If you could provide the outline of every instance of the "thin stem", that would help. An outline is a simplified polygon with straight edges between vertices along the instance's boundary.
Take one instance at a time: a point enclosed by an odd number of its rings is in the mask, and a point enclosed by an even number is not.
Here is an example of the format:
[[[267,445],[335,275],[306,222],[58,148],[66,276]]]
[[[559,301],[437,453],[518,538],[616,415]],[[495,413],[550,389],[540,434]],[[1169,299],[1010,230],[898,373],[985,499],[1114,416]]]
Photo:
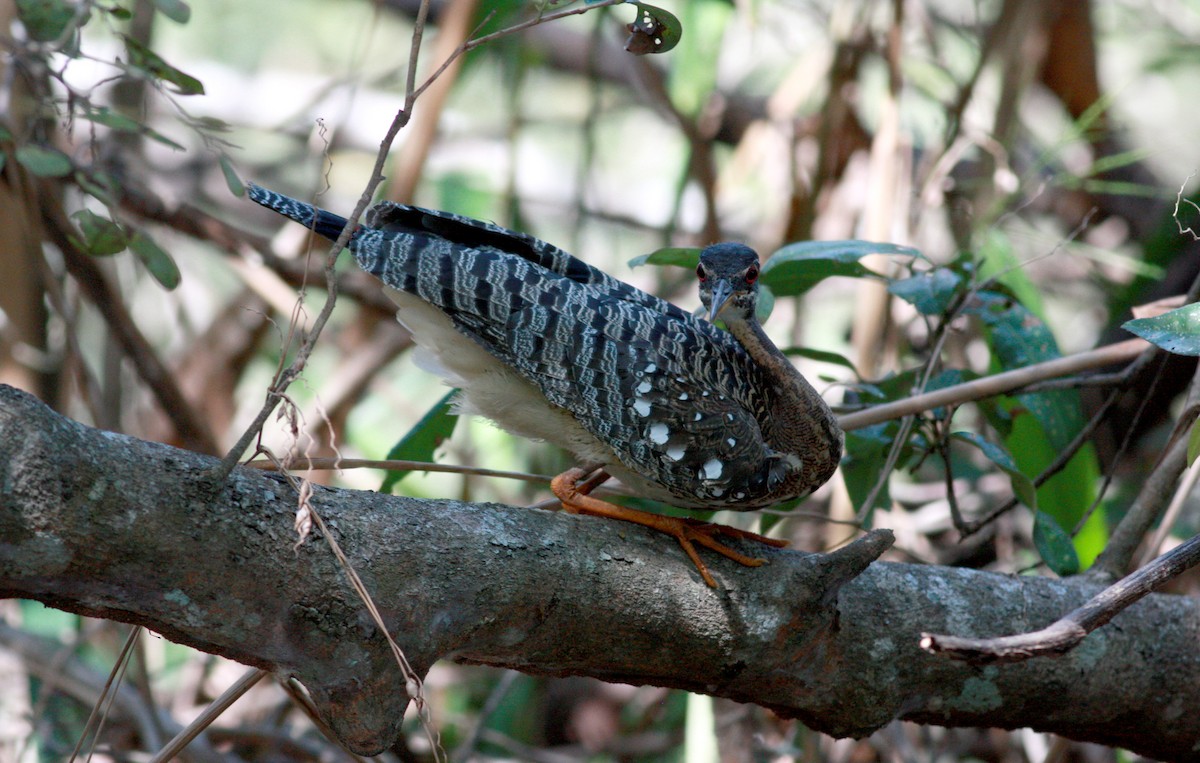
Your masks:
[[[1117,614],[1170,580],[1200,563],[1200,535],[1196,535],[1137,571],[1108,587],[1084,604],[1045,628],[1030,633],[987,639],[963,638],[946,635],[922,634],[921,648],[934,653],[941,653],[954,658],[979,663],[1022,661],[1034,656],[1063,654],[1077,645],[1085,636],[1113,619]]]
[[[248,671],[215,700],[196,718],[183,729],[151,759],[149,763],[164,763],[173,759],[197,736],[207,728],[239,698],[267,675],[266,671],[256,668]]]
[[[292,362],[278,374],[268,391],[263,405],[253,421],[218,465],[207,472],[206,477],[211,484],[220,484],[226,479],[252,441],[257,437],[266,421],[283,398],[283,394],[290,385],[303,371],[321,333],[335,306],[338,293],[338,282],[335,272],[336,263],[372,198],[376,189],[384,179],[383,171],[391,146],[399,132],[408,123],[417,94],[414,89],[416,73],[424,27],[428,12],[429,0],[422,0],[415,23],[410,48],[408,77],[403,108],[397,112],[380,144],[369,181],[346,224],[326,256],[324,272],[327,291],[326,300]]]
[[[429,0],[422,0],[414,25],[406,82],[406,94],[403,106],[396,114],[380,144],[370,179],[346,225],[327,254],[324,271],[327,290],[326,301],[291,363],[279,373],[268,391],[263,405],[254,420],[217,466],[204,475],[211,484],[219,484],[225,480],[284,396],[284,392],[302,372],[335,305],[338,289],[335,268],[338,257],[349,241],[359,221],[384,178],[383,170],[391,147],[398,133],[408,124],[416,100],[461,55],[483,44],[534,26],[568,16],[581,14],[600,7],[619,4],[625,0],[609,0],[534,18],[485,36],[472,39],[462,44],[418,87],[415,82],[421,42],[430,5]]]
[[[959,405],[1014,391],[1033,383],[1060,376],[1131,360],[1153,346],[1141,339],[1131,339],[1119,343],[1005,372],[843,415],[838,422],[843,430],[850,431],[944,406]]]

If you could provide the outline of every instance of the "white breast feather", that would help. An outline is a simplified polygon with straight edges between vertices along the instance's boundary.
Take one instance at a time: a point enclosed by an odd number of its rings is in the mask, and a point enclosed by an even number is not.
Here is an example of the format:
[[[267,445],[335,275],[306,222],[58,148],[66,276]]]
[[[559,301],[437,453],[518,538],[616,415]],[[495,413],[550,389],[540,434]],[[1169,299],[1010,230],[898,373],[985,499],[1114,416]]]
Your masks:
[[[549,405],[538,389],[471,339],[458,331],[444,313],[414,295],[388,288],[387,295],[398,305],[397,318],[411,333],[418,347],[413,360],[420,368],[440,377],[448,384],[462,389],[456,406],[461,413],[480,415],[495,422],[505,430],[526,438],[548,441],[570,451],[583,463],[613,463],[615,459],[612,450],[583,428],[569,412]]]

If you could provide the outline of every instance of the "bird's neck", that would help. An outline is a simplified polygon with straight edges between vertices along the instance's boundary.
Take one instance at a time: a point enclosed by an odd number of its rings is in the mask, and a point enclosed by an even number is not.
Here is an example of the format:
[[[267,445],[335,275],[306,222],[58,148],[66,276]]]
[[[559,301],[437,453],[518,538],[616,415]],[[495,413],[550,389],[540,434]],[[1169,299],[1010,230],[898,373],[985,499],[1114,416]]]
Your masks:
[[[842,434],[831,411],[820,395],[774,344],[757,321],[750,319],[730,321],[726,326],[772,383],[773,399],[767,403],[769,414],[759,421],[768,445],[778,451],[800,455],[805,464],[804,487],[812,489],[829,479],[837,465],[842,451]]]
[[[764,331],[760,323],[755,319],[742,320],[727,321],[727,328],[745,349],[754,361],[768,371],[773,379],[791,379],[800,375]]]

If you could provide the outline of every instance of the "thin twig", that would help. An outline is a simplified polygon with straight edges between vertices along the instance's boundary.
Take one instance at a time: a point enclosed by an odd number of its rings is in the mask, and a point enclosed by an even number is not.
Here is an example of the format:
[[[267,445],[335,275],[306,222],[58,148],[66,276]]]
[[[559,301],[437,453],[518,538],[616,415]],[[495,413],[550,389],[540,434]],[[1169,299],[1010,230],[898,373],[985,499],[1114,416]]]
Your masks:
[[[45,184],[39,182],[38,189],[50,239],[62,253],[67,270],[103,317],[114,338],[175,428],[185,448],[214,455],[218,450],[215,438],[207,425],[184,395],[173,376],[131,317],[126,307],[94,258],[79,249],[73,241],[73,227],[59,201]]]
[[[345,458],[298,457],[288,460],[288,468],[292,470],[333,470],[366,468],[405,471],[413,471],[464,474],[518,480],[533,483],[549,483],[552,477],[547,475],[531,473],[488,469],[475,467],[410,460],[386,459],[380,460]],[[269,460],[264,459],[247,462],[244,466],[264,470],[277,470],[277,465]]]
[[[436,762],[444,759],[445,754],[440,744],[440,736],[433,726],[427,701],[424,695],[423,678],[416,673],[403,650],[398,644],[387,627],[379,610],[365,584],[352,566],[321,516],[310,503],[307,508],[312,518],[330,547],[340,565],[345,572],[353,588],[364,604],[375,625],[384,636],[405,679],[405,691],[416,706],[423,727],[428,737]]]
[[[491,716],[497,709],[521,674],[514,670],[505,670],[491,691],[485,703],[473,721],[470,729],[463,739],[450,756],[450,760],[456,763],[464,763],[470,759],[483,731]]]
[[[266,671],[256,668],[248,671],[244,674],[219,697],[210,704],[207,708],[172,739],[151,759],[149,763],[164,763],[173,759],[197,736],[207,728],[236,701],[267,675]]]
[[[838,419],[842,430],[850,431],[944,406],[959,405],[1014,391],[1031,384],[1052,378],[1127,361],[1153,346],[1141,339],[1130,340],[1016,369],[843,415]]]
[[[1175,491],[1176,484],[1187,465],[1187,452],[1188,440],[1187,436],[1178,436],[1170,442],[1158,462],[1145,480],[1139,493],[1121,521],[1113,531],[1107,544],[1087,574],[1097,579],[1114,579],[1120,577],[1127,569],[1139,545],[1161,515]]]
[[[1033,487],[1039,488],[1065,467],[1088,440],[1120,397],[1121,390],[1113,392],[1067,446],[1060,450],[1055,459],[1040,472],[1033,480]],[[1013,496],[998,508],[981,517],[969,522],[954,523],[964,538],[974,534],[1008,511],[1016,507],[1020,502],[1019,497]],[[1101,499],[1099,495],[1071,534],[1077,534]]]
[[[1185,469],[1187,460],[1187,437],[1181,436],[1169,444],[1132,505],[1114,529],[1104,550],[1097,558],[1088,574],[1098,579],[1116,579],[1126,572],[1139,546],[1167,506],[1175,484]],[[1200,367],[1194,371],[1189,394],[1189,408],[1200,402]],[[1183,304],[1190,304],[1200,298],[1200,274],[1192,280],[1183,298]],[[1143,402],[1143,407],[1149,399],[1147,394]],[[1132,434],[1132,426],[1126,438]],[[1177,429],[1176,435],[1183,434]]]
[[[335,274],[336,263],[372,198],[376,189],[384,179],[383,171],[391,146],[399,132],[408,123],[417,94],[414,89],[417,65],[429,0],[423,0],[415,22],[409,57],[409,67],[404,105],[394,117],[380,144],[369,181],[346,224],[327,254],[324,271],[327,291],[326,301],[291,363],[279,373],[269,389],[263,405],[255,419],[218,465],[209,471],[206,476],[214,485],[223,482],[252,441],[258,436],[264,424],[283,397],[284,392],[303,370],[327,321],[333,312],[338,292],[338,281]]]
[[[1200,478],[1200,459],[1189,467],[1186,474],[1180,483],[1158,527],[1137,563],[1138,568],[1143,566],[1158,553],[1174,526],[1182,509]]]
[[[1107,588],[1080,607],[1043,629],[1026,634],[986,639],[964,638],[948,635],[922,634],[921,647],[925,650],[976,663],[1015,662],[1042,655],[1061,655],[1073,648],[1088,634],[1105,624],[1123,610],[1183,572],[1200,563],[1200,535],[1196,535],[1137,571]]]
[[[134,626],[130,631],[114,664],[99,697],[92,709],[69,760],[73,763],[78,757],[84,743],[95,724],[93,742],[98,741],[105,721],[116,697],[118,689],[122,681],[135,645],[142,631],[141,626]]]
[[[383,173],[391,146],[399,132],[408,124],[416,100],[458,57],[483,44],[537,25],[568,16],[581,14],[597,8],[621,3],[625,0],[608,0],[535,18],[463,43],[418,87],[416,83],[418,58],[430,0],[422,0],[414,25],[406,83],[405,102],[393,119],[380,145],[368,184],[338,237],[327,254],[324,271],[327,289],[326,301],[291,363],[279,373],[267,392],[266,399],[255,419],[218,465],[205,475],[212,484],[218,484],[226,479],[252,441],[258,436],[263,426],[283,397],[284,392],[303,370],[320,334],[333,311],[338,291],[335,268],[338,257],[349,241],[376,189],[385,179]]]

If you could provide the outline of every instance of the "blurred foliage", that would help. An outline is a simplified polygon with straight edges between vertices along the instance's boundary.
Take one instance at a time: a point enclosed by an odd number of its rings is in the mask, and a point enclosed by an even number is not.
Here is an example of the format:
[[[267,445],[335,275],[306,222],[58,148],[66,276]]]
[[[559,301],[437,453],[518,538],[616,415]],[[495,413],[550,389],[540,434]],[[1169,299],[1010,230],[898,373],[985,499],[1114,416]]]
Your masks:
[[[1015,78],[1026,50],[991,30],[1002,10],[1020,5],[904,4],[899,30],[887,4],[665,2],[597,8],[470,51],[440,106],[435,130],[403,133],[392,168],[417,167],[416,202],[526,229],[654,292],[694,306],[690,276],[699,248],[715,237],[742,239],[767,253],[761,279],[777,342],[849,412],[1090,348],[1176,264],[1191,243],[1167,204],[1197,162],[1195,133],[1179,115],[1198,72],[1195,8],[1118,2],[1093,10],[1102,62],[1119,73],[1117,87],[1074,116],[1030,72]],[[309,251],[295,230],[268,242],[243,232],[275,224],[238,201],[249,177],[348,211],[360,191],[382,133],[401,102],[411,24],[406,3],[323,0],[236,2],[14,0],[6,113],[0,114],[0,180],[51,184],[71,226],[65,240],[103,268],[127,313],[225,444],[245,426],[287,346],[282,337],[316,310],[322,284],[294,267]],[[810,551],[842,542],[852,530],[886,525],[900,529],[906,559],[937,563],[958,557],[959,512],[974,521],[1011,498],[1016,507],[985,524],[966,563],[999,571],[1071,574],[1093,563],[1124,507],[1123,485],[1136,487],[1168,422],[1154,421],[1121,470],[1084,442],[1054,475],[1045,474],[1082,430],[1092,410],[1078,388],[1058,388],[1008,395],[848,431],[841,476],[848,502],[830,487],[764,524]],[[729,728],[746,725],[756,760],[888,760],[907,745],[934,759],[1032,759],[1027,739],[905,726],[842,746],[764,711],[666,690],[544,679],[446,663],[426,682],[442,746],[456,759],[675,761],[706,753],[731,761]],[[402,341],[367,368],[358,363],[395,326],[349,292],[292,395],[302,414],[263,433],[271,448],[445,461],[549,474],[568,463],[479,422],[456,423],[443,389],[404,359]],[[153,383],[119,360],[126,349],[50,255],[56,285],[33,299],[53,308],[32,346],[50,369],[50,394],[80,419],[145,437],[172,439],[170,423],[151,405]],[[90,671],[69,688],[31,677],[24,760],[62,759],[78,739],[126,629],[23,603],[5,608],[5,619]],[[261,685],[259,703],[230,715],[208,736],[239,759],[346,759],[280,691]],[[189,718],[233,680],[237,667],[151,637],[137,647],[138,701]],[[545,492],[467,475],[391,473],[384,485],[414,495],[530,503]],[[1173,352],[1199,355],[1194,305],[1123,325]],[[484,34],[574,5],[515,1],[474,6],[468,28]],[[139,757],[149,731],[120,713],[95,744],[119,757]],[[874,347],[855,346],[854,319],[883,290],[882,332]],[[431,760],[416,719],[408,719],[408,745],[384,759]],[[337,483],[367,489],[379,478],[351,471]],[[417,82],[440,64],[427,41]],[[1136,211],[1089,213],[1112,197]],[[329,401],[322,393],[355,374],[344,397]],[[885,142],[889,103],[896,111],[895,142]],[[10,274],[19,269],[13,247],[0,247]],[[233,732],[269,729],[270,745]],[[1104,150],[1110,131],[1135,145]],[[1117,490],[1100,492],[1105,473],[1117,476]],[[1200,527],[1194,508],[1179,527]],[[449,10],[436,3],[435,30]],[[1200,451],[1194,425],[1189,457]]]

